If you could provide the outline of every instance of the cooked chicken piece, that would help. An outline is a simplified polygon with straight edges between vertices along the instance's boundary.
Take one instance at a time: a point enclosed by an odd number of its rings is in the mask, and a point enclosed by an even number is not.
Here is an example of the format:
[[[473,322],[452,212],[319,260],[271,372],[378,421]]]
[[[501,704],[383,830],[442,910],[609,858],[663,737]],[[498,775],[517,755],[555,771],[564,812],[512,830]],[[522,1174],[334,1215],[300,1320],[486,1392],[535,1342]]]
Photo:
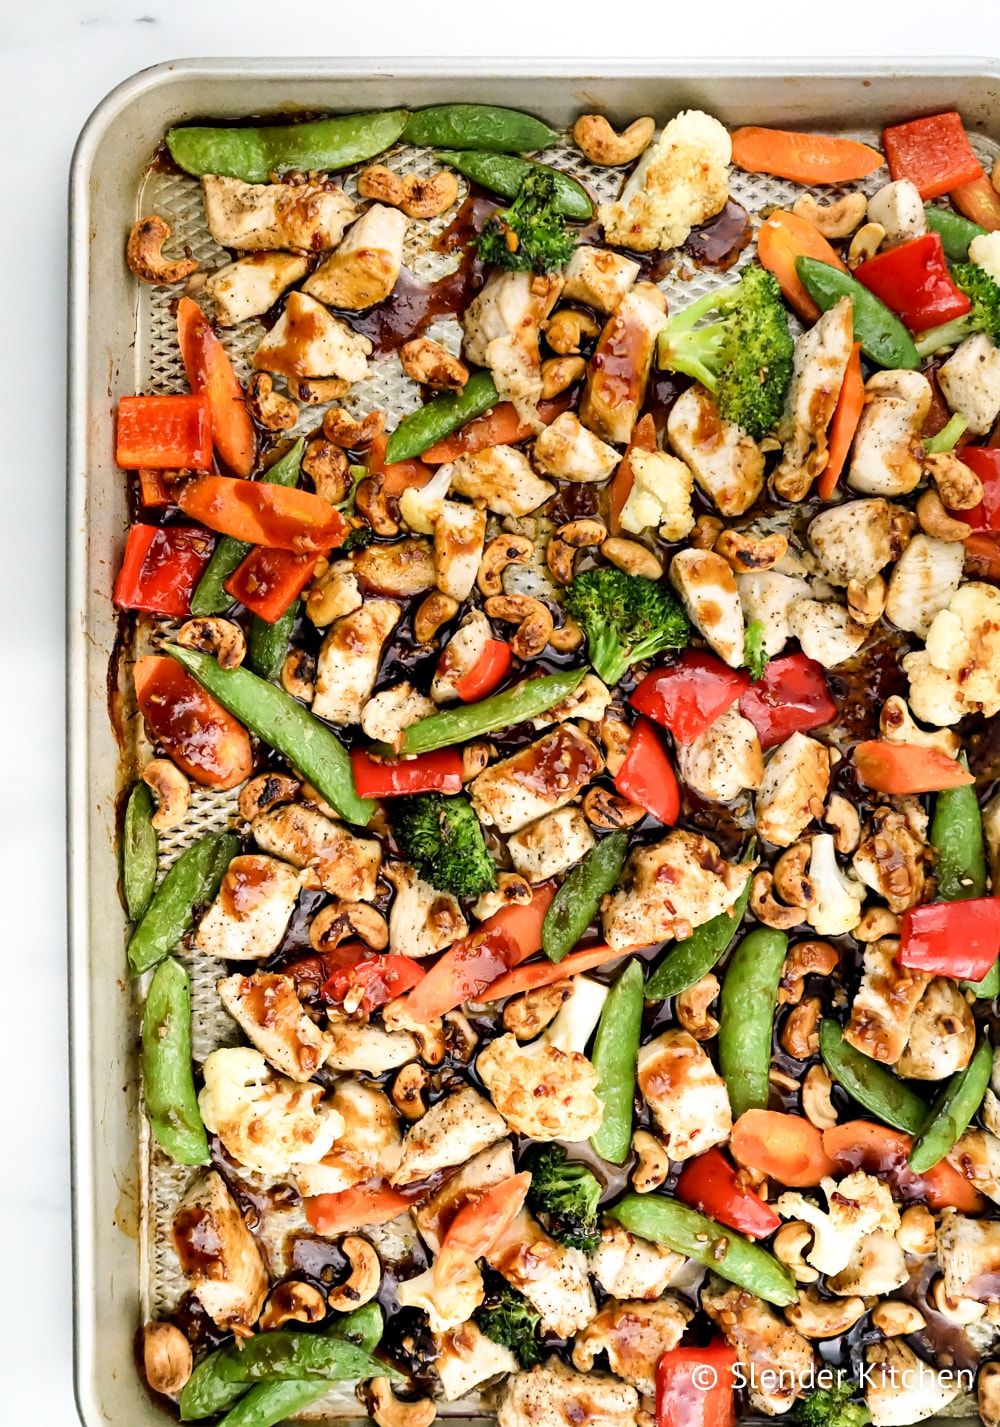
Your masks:
[[[952,1299],[968,1298],[978,1302],[995,1302],[1000,1300],[1000,1222],[969,1218],[947,1207],[942,1214],[936,1233],[937,1258],[943,1272],[945,1294]]]
[[[526,1211],[522,1210],[486,1254],[486,1261],[520,1292],[541,1316],[540,1331],[568,1339],[586,1326],[596,1314],[596,1306],[588,1275],[587,1260],[582,1251],[556,1243]]]
[[[639,1050],[637,1084],[659,1127],[664,1144],[672,1160],[681,1162],[729,1139],[733,1122],[726,1086],[702,1046],[685,1030],[668,1030]]]
[[[431,686],[431,698],[437,704],[453,701],[458,698],[457,685],[478,663],[492,637],[492,628],[486,616],[481,610],[472,609],[463,619],[454,633],[445,644],[435,670]]]
[[[485,1149],[467,1161],[445,1179],[443,1184],[413,1211],[420,1234],[433,1254],[438,1254],[443,1236],[456,1213],[475,1195],[513,1176],[515,1171],[512,1147],[508,1138]]]
[[[281,183],[247,184],[238,179],[216,175],[204,175],[201,180],[207,225],[212,238],[222,247],[244,251],[291,249],[310,254],[336,246],[357,213],[356,205],[343,191],[326,182],[298,184]]]
[[[990,431],[1000,412],[1000,351],[984,333],[978,333],[965,340],[937,370],[937,378],[944,397],[952,411],[963,414],[968,423],[968,431],[973,435],[983,435]]]
[[[309,295],[330,306],[351,311],[360,311],[384,300],[391,294],[400,274],[407,218],[400,210],[376,203],[369,207],[350,229],[336,250],[313,273],[302,288]]]
[[[1000,793],[993,796],[983,807],[982,812],[984,836],[992,886],[994,890],[1000,890]]]
[[[202,917],[194,936],[194,945],[200,951],[223,960],[260,960],[272,955],[278,948],[283,938],[300,890],[300,879],[287,862],[264,856],[244,855],[233,859],[224,875],[217,897]]]
[[[914,536],[900,556],[890,575],[885,612],[888,619],[899,628],[925,637],[935,616],[947,606],[961,583],[964,555],[963,542],[947,542],[919,533]]]
[[[925,866],[928,850],[923,840],[915,833],[904,814],[891,808],[883,806],[876,809],[864,831],[861,842],[853,858],[853,869],[861,880],[886,900],[892,912],[901,913],[923,900],[925,888]]]
[[[636,849],[629,858],[618,888],[605,903],[603,914],[604,933],[611,948],[623,951],[673,938],[684,940],[696,927],[731,908],[752,872],[749,865],[740,865],[724,860],[715,844],[702,835],[684,830],[674,830],[658,843]]]
[[[449,467],[451,490],[502,516],[521,517],[537,509],[554,493],[556,487],[536,474],[527,457],[520,449],[506,445],[497,445],[477,453],[459,457]]]
[[[515,870],[530,882],[538,884],[569,870],[595,845],[595,839],[585,818],[578,807],[566,807],[544,817],[513,835],[508,842],[508,851]]]
[[[814,1360],[811,1344],[782,1319],[775,1310],[754,1295],[711,1275],[701,1292],[701,1306],[735,1351],[746,1376],[750,1406],[770,1416],[787,1414],[797,1398],[812,1387]]]
[[[270,1284],[261,1252],[220,1174],[212,1170],[198,1175],[187,1190],[173,1217],[173,1238],[183,1272],[188,1277],[195,1297],[216,1326],[222,1329],[249,1331],[258,1320]]]
[[[624,444],[629,441],[643,402],[652,364],[657,336],[665,322],[666,304],[664,296],[652,283],[638,282],[628,291],[607,321],[588,366],[585,389],[580,405],[580,417],[585,426],[607,441]]]
[[[436,584],[441,592],[461,602],[468,598],[475,586],[476,576],[484,548],[487,516],[485,511],[470,504],[445,500],[434,526],[433,552]]]
[[[391,542],[371,545],[353,556],[353,569],[364,591],[399,598],[405,598],[426,592],[434,587],[434,567],[432,549],[429,541],[417,538],[405,538]]]
[[[988,1129],[969,1129],[961,1136],[946,1157],[976,1189],[995,1203],[1000,1203],[1000,1139],[995,1132],[999,1127],[995,1114],[989,1114],[987,1108],[991,1097],[996,1098],[992,1091],[987,1091],[983,1112]]]
[[[403,681],[380,691],[369,698],[362,709],[359,721],[363,730],[369,738],[396,747],[406,729],[419,720],[436,712],[434,703],[420,692],[408,681]]]
[[[295,867],[309,870],[306,884],[341,899],[369,901],[374,899],[381,860],[381,846],[377,841],[357,836],[346,827],[308,806],[288,804],[277,807],[257,816],[252,822],[252,835],[257,845],[267,851],[284,857]]]
[[[590,1257],[589,1269],[605,1293],[615,1298],[651,1300],[660,1298],[687,1261],[684,1256],[652,1242],[632,1236],[621,1224],[611,1223],[603,1226],[600,1243]]]
[[[701,796],[711,801],[726,802],[736,798],[742,791],[758,788],[764,776],[764,767],[760,744],[755,727],[741,715],[737,703],[733,705],[691,743],[676,745],[677,768],[684,783]]]
[[[536,466],[545,474],[576,483],[599,482],[609,477],[621,458],[618,452],[581,424],[580,420],[572,411],[563,413],[540,433],[534,444],[533,455]]]
[[[296,1164],[317,1162],[323,1158],[344,1129],[342,1118],[324,1097],[322,1085],[298,1083],[282,1075],[274,1075],[261,1052],[248,1047],[220,1048],[210,1053],[203,1064],[204,1086],[198,1097],[199,1111],[207,1130],[218,1136],[233,1160],[249,1169],[274,1176],[284,1175]]]
[[[821,817],[829,788],[830,770],[830,752],[823,744],[797,731],[775,750],[768,761],[756,800],[755,818],[758,834],[768,842],[780,847],[790,847],[814,819]]]
[[[725,517],[741,515],[752,506],[762,491],[764,478],[764,457],[750,436],[737,425],[721,416],[714,396],[696,382],[686,389],[673,405],[667,418],[666,433],[671,446],[690,468],[699,487]]]
[[[359,722],[362,709],[370,696],[377,678],[384,644],[402,615],[402,606],[394,600],[369,599],[357,610],[336,621],[329,629],[322,642],[317,660],[313,712],[319,717],[340,726]]]
[[[468,1321],[484,1299],[484,1280],[477,1263],[463,1257],[445,1276],[436,1263],[414,1276],[397,1283],[396,1296],[400,1307],[416,1309],[425,1314],[432,1333],[438,1335],[451,1331]]]
[[[891,1294],[908,1283],[909,1273],[904,1252],[892,1231],[880,1228],[864,1236],[854,1248],[849,1262],[843,1270],[829,1279],[828,1286],[837,1296],[871,1298]]]
[[[403,863],[389,863],[384,869],[386,877],[392,882],[396,892],[389,914],[389,952],[419,959],[445,949],[468,932],[468,925],[453,894],[440,891],[419,877],[413,868]]]
[[[606,1352],[609,1368],[620,1378],[634,1386],[643,1395],[653,1396],[656,1389],[656,1367],[661,1355],[677,1346],[694,1314],[692,1308],[675,1294],[667,1294],[657,1302],[607,1300],[598,1314],[576,1339],[572,1355],[574,1367],[590,1372],[599,1353]]]
[[[507,1136],[507,1124],[486,1098],[469,1086],[440,1099],[406,1132],[401,1162],[392,1178],[394,1185],[406,1185],[428,1178],[439,1170],[462,1164],[484,1149]]]
[[[360,607],[364,600],[351,562],[345,559],[332,562],[322,574],[314,578],[307,590],[306,599],[306,613],[317,628],[325,628],[336,619],[352,612]]]
[[[826,509],[813,519],[807,530],[808,540],[826,576],[833,584],[846,586],[851,580],[866,584],[900,553],[902,546],[894,532],[894,507],[882,499],[847,501]]]
[[[563,807],[574,799],[588,783],[603,770],[603,759],[595,743],[569,721],[557,725],[540,739],[513,755],[489,767],[472,781],[468,790],[481,823],[494,826],[504,835],[515,832],[545,814]]]
[[[331,1013],[328,1026],[329,1054],[327,1060],[328,1069],[346,1072],[363,1072],[377,1077],[417,1058],[419,1046],[415,1037],[407,1031],[389,1031],[373,1023],[362,1023]]]
[[[659,138],[647,148],[625,184],[618,201],[600,206],[599,215],[608,242],[640,253],[673,249],[684,243],[692,229],[721,211],[728,199],[728,166],[731,160],[732,148],[729,133],[719,121],[697,109],[679,112],[665,126]]]
[[[682,540],[694,527],[695,517],[692,505],[693,475],[689,467],[681,460],[661,450],[646,451],[632,450],[629,460],[633,478],[632,488],[620,513],[619,522],[625,533],[638,534],[657,526],[660,538],[667,541]]]
[[[222,1003],[253,1044],[279,1071],[296,1081],[308,1081],[323,1064],[330,1049],[322,1032],[306,1013],[296,993],[294,980],[288,975],[259,971],[247,976],[238,973],[217,982],[217,989]]]
[[[936,614],[927,633],[925,650],[906,654],[900,662],[910,681],[909,703],[916,716],[936,726],[953,724],[968,713],[981,713],[989,718],[1000,711],[1000,591],[985,583],[971,582],[960,587],[943,610]]]
[[[491,369],[501,399],[512,400],[522,421],[537,431],[543,426],[536,409],[542,392],[541,364],[539,342],[541,327],[561,294],[563,279],[559,273],[541,277],[525,272],[494,273],[468,307],[463,317],[464,353],[470,362]]]
[[[919,191],[914,183],[907,179],[892,181],[885,185],[869,198],[867,206],[867,221],[878,224],[885,229],[885,235],[880,246],[880,251],[887,251],[909,240],[923,235],[926,231],[926,222],[923,204]]]
[[[349,383],[360,381],[368,371],[367,358],[373,349],[369,339],[355,332],[342,320],[331,315],[320,303],[299,291],[292,291],[287,298],[281,315],[259,344],[252,359],[254,368],[296,379],[335,377]]]
[[[868,638],[868,630],[854,622],[847,608],[835,602],[810,599],[801,599],[791,606],[788,616],[789,628],[805,654],[827,668],[834,668],[858,652]]]
[[[203,292],[213,301],[217,326],[232,327],[270,310],[286,289],[300,280],[308,270],[307,259],[289,253],[261,252],[242,258],[216,271],[205,282]]]
[[[814,1198],[798,1192],[785,1192],[776,1200],[775,1209],[785,1219],[800,1220],[810,1226],[813,1236],[811,1245],[805,1252],[806,1262],[829,1277],[840,1273],[847,1267],[858,1244],[876,1230],[883,1229],[891,1234],[899,1230],[900,1218],[888,1184],[862,1171],[855,1171],[838,1181],[832,1177],[822,1178],[821,1185],[828,1207],[823,1210]]]
[[[891,1337],[871,1344],[866,1350],[865,1399],[871,1415],[872,1427],[910,1427],[926,1418],[936,1416],[962,1392],[962,1378],[953,1368],[940,1371],[929,1362],[919,1357],[901,1337]]]
[[[720,657],[734,669],[743,663],[745,630],[743,611],[734,575],[728,563],[716,552],[687,548],[673,555],[669,573],[671,582],[683,601],[692,623]]]
[[[908,1038],[915,1010],[931,979],[928,974],[901,966],[897,959],[898,941],[888,938],[870,944],[865,950],[862,980],[851,1007],[851,1014],[843,1037],[859,1051],[884,1064],[894,1065],[903,1053]]]
[[[941,1080],[964,1068],[971,1058],[975,1047],[976,1029],[972,1013],[956,982],[948,978],[936,977],[929,984],[915,1010],[906,1047],[895,1068],[901,1077],[925,1080]]]
[[[446,1402],[456,1401],[491,1379],[519,1372],[519,1362],[510,1349],[491,1340],[471,1320],[434,1337],[436,1351],[433,1366]]]
[[[606,249],[582,244],[576,247],[565,271],[565,282],[562,293],[563,299],[570,302],[580,302],[598,312],[609,314],[615,311],[641,272],[640,264],[622,254]]]
[[[296,1166],[294,1176],[296,1187],[303,1196],[336,1193],[373,1178],[388,1178],[398,1167],[402,1144],[398,1117],[385,1093],[376,1087],[347,1077],[338,1080],[331,1091],[330,1102],[343,1121],[344,1129],[321,1160],[315,1163]]]
[[[790,611],[796,602],[810,596],[810,586],[804,579],[770,570],[756,573],[736,575],[736,582],[747,625],[758,620],[763,626],[762,645],[769,658],[778,656],[792,637],[789,620]]]
[[[777,435],[783,446],[782,457],[772,479],[775,491],[785,499],[800,500],[807,495],[814,481],[828,464],[827,429],[835,409],[853,344],[852,302],[844,296],[796,341],[793,374]]]
[[[585,675],[570,695],[530,721],[533,728],[540,730],[553,724],[575,718],[594,723],[600,723],[611,701],[611,693],[596,674],[590,673]]]
[[[853,489],[867,495],[890,497],[908,494],[921,480],[922,428],[933,399],[931,384],[921,373],[907,370],[875,372],[866,384],[866,401],[854,439],[846,483]]]

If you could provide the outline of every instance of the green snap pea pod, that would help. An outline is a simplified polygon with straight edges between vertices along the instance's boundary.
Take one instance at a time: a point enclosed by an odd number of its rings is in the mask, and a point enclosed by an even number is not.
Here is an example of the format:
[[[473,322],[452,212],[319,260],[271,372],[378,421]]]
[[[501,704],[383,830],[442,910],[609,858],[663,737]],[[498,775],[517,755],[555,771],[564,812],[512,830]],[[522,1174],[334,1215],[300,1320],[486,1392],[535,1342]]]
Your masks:
[[[474,373],[460,392],[435,398],[403,419],[390,436],[385,455],[386,464],[415,458],[427,449],[498,403],[500,398],[490,371],[482,370]]]
[[[534,168],[551,168],[513,155],[470,150],[458,150],[436,150],[436,158],[459,172],[469,180],[508,199],[516,197],[526,175]],[[557,169],[549,169],[555,176],[555,206],[566,218],[586,222],[593,217],[593,203],[586,189],[569,175]]]
[[[242,723],[284,757],[309,781],[346,821],[364,827],[374,813],[374,803],[357,795],[349,756],[334,732],[278,686],[265,681],[243,667],[224,671],[211,655],[167,644],[162,651],[177,660],[202,686]]]
[[[726,968],[720,1000],[719,1056],[721,1073],[726,1082],[734,1120],[751,1108],[766,1108],[769,1094],[769,1075],[776,996],[787,947],[787,937],[784,933],[759,927],[748,934],[735,949]]]
[[[963,262],[968,260],[969,246],[975,237],[985,235],[987,230],[950,209],[925,204],[924,211],[927,227],[940,236],[946,258],[951,262]]]
[[[692,935],[669,950],[654,971],[646,985],[645,998],[650,1001],[660,1001],[683,992],[713,970],[732,942],[738,931],[747,907],[751,890],[752,878],[748,878],[746,884],[729,913],[722,913],[695,929]],[[752,860],[752,849],[741,859],[745,862]]]
[[[615,831],[595,844],[576,867],[572,869],[559,888],[545,915],[542,930],[542,948],[551,961],[558,962],[575,946],[597,912],[602,897],[613,888],[623,865],[627,849],[628,835],[623,831]]]
[[[172,957],[167,957],[157,968],[148,989],[141,1030],[143,1087],[146,1112],[155,1138],[175,1163],[190,1165],[208,1164],[210,1157],[205,1129],[200,1116],[192,1069],[190,983],[186,969]]]
[[[224,612],[235,602],[224,588],[224,584],[253,548],[251,544],[228,536],[221,536],[217,540],[210,559],[192,596],[190,603],[191,614],[199,618]],[[268,483],[288,487],[297,485],[305,443],[301,437],[277,462],[261,475],[260,479]]]
[[[946,453],[952,451],[968,426],[967,419],[959,413],[955,413],[941,430],[931,437],[924,438],[922,443],[926,454]]]
[[[166,134],[167,149],[180,168],[193,175],[221,175],[251,183],[266,183],[273,172],[318,170],[328,172],[362,162],[384,151],[399,139],[409,117],[408,110],[398,109],[349,114],[308,122],[256,127],[220,127],[196,126],[171,128]]]
[[[505,153],[523,153],[544,148],[556,141],[558,135],[545,124],[531,115],[510,108],[474,103],[455,103],[430,106],[412,113],[401,136],[403,141],[418,145],[465,150],[484,150]]]
[[[538,716],[568,696],[578,685],[585,671],[581,668],[573,668],[553,674],[526,680],[476,703],[442,711],[417,721],[404,732],[400,751],[403,755],[424,753],[479,737]]]
[[[122,836],[122,883],[128,915],[133,920],[140,919],[155,889],[159,840],[150,820],[154,812],[154,801],[150,788],[141,780],[132,790],[126,806]]]
[[[914,1136],[927,1120],[928,1104],[888,1069],[865,1055],[844,1040],[840,1025],[832,1019],[824,1019],[820,1025],[819,1043],[822,1059],[831,1076],[861,1105],[884,1123]]]
[[[606,1213],[635,1235],[666,1246],[699,1262],[720,1276],[780,1308],[798,1301],[798,1291],[792,1275],[772,1254],[730,1229],[672,1198],[655,1193],[641,1195],[630,1193]]]
[[[987,894],[987,871],[981,812],[974,784],[941,791],[936,795],[930,829],[930,841],[937,854],[936,872],[939,898],[948,901],[982,897]],[[980,999],[992,999],[1000,993],[1000,963],[995,963],[978,982],[962,981],[962,990],[970,990]],[[963,766],[969,766],[963,754]]]
[[[301,606],[301,600],[296,599],[285,613],[271,624],[255,615],[251,623],[248,640],[247,662],[250,669],[261,678],[270,681],[278,678],[288,651],[294,626]]]
[[[627,1157],[631,1143],[637,1060],[644,1001],[644,977],[641,963],[633,958],[618,978],[603,1007],[591,1055],[598,1077],[596,1092],[603,1105],[603,1120],[600,1128],[590,1141],[594,1151],[609,1163],[622,1164]]]
[[[981,1104],[990,1081],[993,1062],[993,1050],[988,1038],[983,1036],[966,1068],[951,1077],[934,1101],[928,1113],[925,1127],[915,1140],[908,1156],[908,1165],[917,1173],[925,1173],[946,1156],[964,1132]]]
[[[193,925],[195,908],[215,897],[230,862],[238,851],[238,840],[230,834],[210,833],[190,846],[166,873],[134,931],[128,946],[128,960],[133,973],[138,974],[150,969],[170,954]]]
[[[865,355],[876,364],[886,369],[916,369],[920,364],[920,357],[912,338],[904,325],[885,304],[851,275],[814,258],[798,257],[795,264],[797,273],[810,295],[820,308],[825,311],[833,307],[840,298],[846,296],[853,301],[853,338],[859,342]]]
[[[217,1427],[274,1427],[302,1409],[317,1401],[329,1391],[330,1382],[324,1379],[311,1378],[307,1379],[264,1382],[257,1383],[245,1392],[220,1422]]]

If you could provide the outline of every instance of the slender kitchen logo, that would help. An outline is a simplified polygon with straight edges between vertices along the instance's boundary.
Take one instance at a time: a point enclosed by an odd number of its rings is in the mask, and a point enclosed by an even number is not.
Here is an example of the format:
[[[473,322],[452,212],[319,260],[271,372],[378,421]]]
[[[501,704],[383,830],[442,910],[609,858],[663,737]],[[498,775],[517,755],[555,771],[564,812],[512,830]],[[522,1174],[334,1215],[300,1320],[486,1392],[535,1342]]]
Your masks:
[[[848,1374],[825,1364],[804,1372],[737,1362],[721,1371],[729,1376],[733,1387],[743,1389],[751,1388],[769,1395],[779,1395],[832,1389],[848,1380]],[[957,1387],[960,1391],[973,1392],[975,1373],[972,1369],[937,1368],[918,1360],[902,1368],[887,1364],[860,1364],[851,1379],[862,1392],[871,1387],[901,1391],[924,1386]],[[720,1370],[707,1362],[694,1367],[692,1378],[695,1387],[704,1392],[710,1391],[720,1384]]]

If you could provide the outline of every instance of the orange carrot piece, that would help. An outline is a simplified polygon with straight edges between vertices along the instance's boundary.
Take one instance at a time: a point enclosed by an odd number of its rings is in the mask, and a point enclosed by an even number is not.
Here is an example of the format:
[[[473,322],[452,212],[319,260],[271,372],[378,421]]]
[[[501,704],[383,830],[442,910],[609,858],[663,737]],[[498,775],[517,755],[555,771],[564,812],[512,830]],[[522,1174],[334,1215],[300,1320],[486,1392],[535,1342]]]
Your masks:
[[[787,301],[805,321],[814,321],[819,315],[819,309],[801,282],[795,267],[797,257],[811,257],[846,272],[846,265],[834,249],[812,224],[790,211],[777,210],[762,222],[758,231],[758,256],[761,264],[775,276]]]
[[[222,343],[199,306],[191,298],[181,297],[177,309],[178,340],[188,382],[193,392],[206,394],[211,408],[213,441],[216,451],[227,468],[239,477],[247,477],[253,469],[256,452],[256,437],[253,423],[246,405],[244,392]]]
[[[945,1159],[921,1175],[914,1174],[905,1163],[912,1145],[912,1137],[898,1130],[871,1121],[855,1120],[836,1125],[822,1133],[824,1150],[840,1170],[865,1169],[868,1173],[902,1177],[901,1192],[909,1199],[924,1198],[933,1210],[952,1207],[964,1212],[979,1212],[983,1203],[982,1197],[966,1177]]]
[[[557,963],[543,961],[520,966],[498,978],[476,999],[482,1002],[489,1002],[554,983],[595,968],[628,954],[620,950],[612,950],[605,943],[570,954]]]
[[[836,1168],[834,1162],[824,1146],[823,1135],[811,1122],[799,1115],[751,1108],[735,1122],[730,1143],[731,1153],[740,1164],[770,1176],[789,1187],[807,1187],[817,1185]]]
[[[983,172],[979,177],[952,190],[949,196],[957,210],[964,216],[989,231],[1000,231],[1000,195],[987,175]]]
[[[883,794],[894,795],[920,794],[969,785],[975,781],[973,775],[956,760],[940,750],[916,744],[898,743],[877,739],[860,742],[854,747],[854,760],[857,776],[865,786]]]
[[[421,460],[430,465],[437,465],[452,461],[463,455],[472,455],[495,445],[515,445],[527,440],[534,434],[532,428],[520,420],[512,403],[503,402],[467,423],[456,432],[436,443],[422,453]],[[551,400],[540,402],[538,409],[540,418],[547,426],[572,405],[572,397],[562,396]]]
[[[818,480],[817,491],[822,500],[828,500],[832,497],[845,464],[864,407],[865,390],[860,358],[860,343],[854,343],[829,430],[827,463]]]
[[[522,1172],[473,1195],[456,1214],[443,1240],[434,1267],[435,1276],[445,1283],[453,1275],[484,1257],[516,1217],[524,1204],[531,1181],[531,1173]]]
[[[304,1207],[307,1220],[312,1228],[322,1235],[333,1237],[350,1230],[389,1222],[412,1206],[418,1195],[393,1188],[380,1181],[372,1181],[337,1192],[305,1198]],[[428,1191],[425,1186],[420,1192],[425,1195]]]
[[[608,501],[609,523],[612,534],[617,535],[621,533],[620,516],[634,485],[634,474],[630,460],[632,452],[636,450],[649,452],[656,451],[656,431],[653,416],[647,413],[635,426],[628,446],[608,487]]]
[[[749,126],[732,132],[732,161],[735,166],[749,172],[773,174],[805,185],[847,183],[865,178],[884,164],[884,157],[878,150],[854,140],[834,136]]]

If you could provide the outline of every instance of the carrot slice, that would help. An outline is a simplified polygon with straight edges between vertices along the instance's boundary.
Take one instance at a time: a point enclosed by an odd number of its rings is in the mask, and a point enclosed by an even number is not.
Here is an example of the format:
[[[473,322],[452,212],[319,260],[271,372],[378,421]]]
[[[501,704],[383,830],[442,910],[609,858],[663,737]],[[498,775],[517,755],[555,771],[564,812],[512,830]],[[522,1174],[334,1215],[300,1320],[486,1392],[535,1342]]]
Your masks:
[[[428,1192],[426,1185],[417,1193],[398,1190],[377,1180],[337,1192],[305,1198],[304,1207],[307,1220],[312,1228],[322,1235],[333,1237],[350,1230],[389,1222],[411,1207],[415,1200]]]
[[[567,955],[558,964],[544,961],[518,967],[501,976],[483,991],[477,999],[482,1002],[489,1002],[554,983],[595,968],[628,954],[620,950],[612,950],[605,943]]]
[[[970,785],[974,782],[973,775],[956,760],[939,750],[916,744],[896,743],[879,739],[863,741],[854,747],[854,762],[857,775],[863,785],[883,794],[898,795],[919,794]]]
[[[864,1169],[868,1172],[885,1176],[902,1197],[910,1200],[923,1199],[935,1210],[950,1207],[966,1212],[977,1212],[983,1205],[982,1197],[970,1182],[946,1158],[919,1176],[909,1169],[906,1158],[912,1146],[912,1137],[900,1131],[874,1122],[856,1120],[839,1124],[822,1133],[824,1151],[840,1170]]]
[[[534,433],[532,427],[521,421],[512,403],[503,402],[471,421],[454,433],[436,443],[423,452],[420,459],[430,465],[440,465],[454,460],[463,455],[472,455],[495,445],[516,445],[529,439]],[[538,411],[540,418],[547,426],[572,405],[572,397],[564,396],[539,403]]]
[[[624,455],[617,468],[608,488],[608,500],[609,522],[612,533],[616,535],[621,533],[620,516],[635,483],[630,457],[634,450],[651,452],[656,450],[656,430],[653,415],[648,413],[636,424]]]
[[[819,309],[801,282],[795,266],[798,257],[811,257],[846,272],[846,265],[834,249],[812,224],[790,211],[777,209],[760,226],[758,233],[758,256],[761,264],[775,276],[787,301],[805,321],[814,321],[819,315]]]
[[[740,1164],[770,1176],[789,1187],[807,1187],[817,1185],[836,1168],[833,1158],[824,1148],[823,1135],[811,1122],[798,1115],[760,1109],[750,1109],[735,1122],[730,1143],[731,1153]]]
[[[865,404],[865,390],[860,358],[861,344],[854,342],[829,431],[827,464],[818,480],[817,491],[821,499],[828,500],[832,497],[847,458]]]
[[[985,173],[981,173],[978,177],[952,190],[949,196],[957,210],[964,216],[989,231],[1000,231],[1000,196],[990,179]]]
[[[475,1194],[456,1214],[443,1240],[434,1267],[435,1276],[444,1284],[453,1275],[484,1257],[517,1216],[523,1206],[531,1181],[531,1173],[522,1172]]]
[[[878,150],[854,140],[833,136],[749,126],[732,132],[732,161],[735,166],[749,172],[773,174],[805,185],[846,183],[862,179],[880,168],[886,160]]]
[[[246,405],[243,390],[224,347],[199,306],[191,298],[181,297],[177,312],[179,344],[188,382],[193,392],[206,394],[211,408],[213,441],[219,457],[236,476],[247,477],[252,470],[256,452],[256,441],[253,423]]]

